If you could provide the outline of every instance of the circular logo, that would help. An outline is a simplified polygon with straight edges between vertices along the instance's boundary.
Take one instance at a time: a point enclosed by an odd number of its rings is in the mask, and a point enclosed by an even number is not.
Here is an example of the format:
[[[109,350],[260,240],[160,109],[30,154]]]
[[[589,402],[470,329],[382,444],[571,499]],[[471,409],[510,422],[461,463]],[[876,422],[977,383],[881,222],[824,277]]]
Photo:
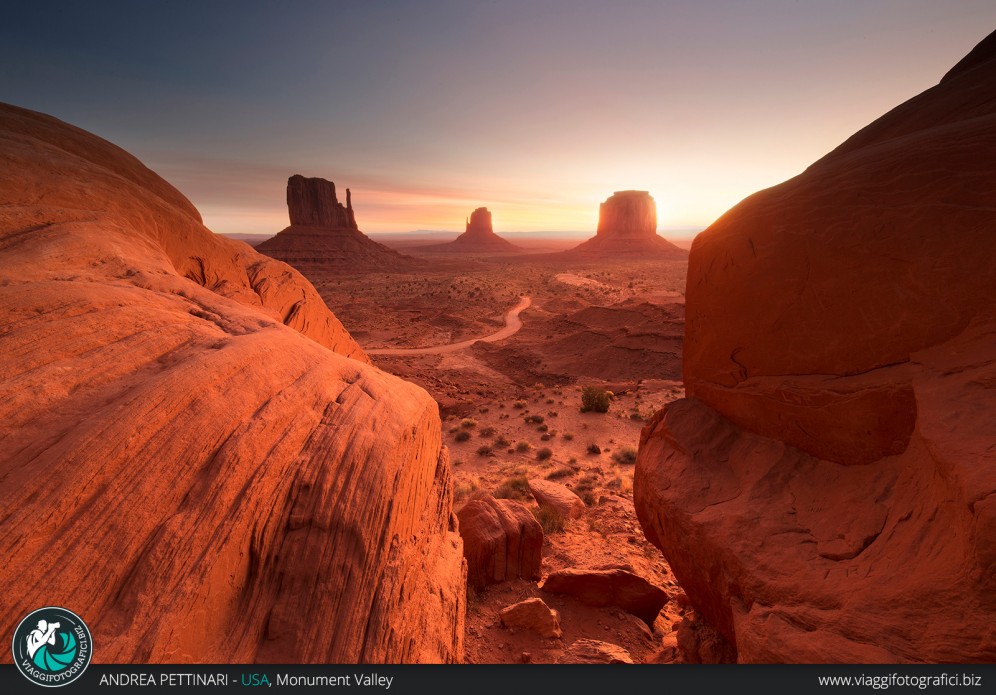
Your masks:
[[[32,612],[23,619],[15,630],[12,645],[14,663],[24,676],[38,685],[49,687],[63,686],[79,678],[90,663],[92,656],[92,641],[90,631],[81,618],[69,610],[58,607],[45,607]]]

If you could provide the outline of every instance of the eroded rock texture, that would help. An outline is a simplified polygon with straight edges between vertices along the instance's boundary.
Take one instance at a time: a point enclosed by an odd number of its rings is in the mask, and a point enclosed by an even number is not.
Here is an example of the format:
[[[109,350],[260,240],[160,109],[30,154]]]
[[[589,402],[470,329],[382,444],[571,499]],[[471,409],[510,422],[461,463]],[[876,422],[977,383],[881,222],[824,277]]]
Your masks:
[[[661,548],[696,610],[735,646],[740,661],[993,661],[996,657],[996,272],[996,39],[991,37],[935,86],[875,121],[794,179],[745,199],[696,239],[689,261],[684,352],[687,399],[670,405],[644,428],[634,486],[637,513],[649,539]]]
[[[462,253],[507,253],[518,252],[522,249],[496,234],[493,229],[491,212],[485,207],[481,207],[474,210],[466,222],[465,232],[451,242],[443,244],[437,244],[419,247],[419,252]]]
[[[423,390],[375,369],[304,278],[292,269],[205,229],[196,210],[177,191],[121,149],[48,116],[4,105],[0,109],[0,461],[1,630],[9,635],[26,612],[43,605],[63,605],[81,615],[93,631],[96,660],[103,662],[356,662],[452,661],[461,659],[465,587],[461,542],[452,523],[450,473],[435,404]]]

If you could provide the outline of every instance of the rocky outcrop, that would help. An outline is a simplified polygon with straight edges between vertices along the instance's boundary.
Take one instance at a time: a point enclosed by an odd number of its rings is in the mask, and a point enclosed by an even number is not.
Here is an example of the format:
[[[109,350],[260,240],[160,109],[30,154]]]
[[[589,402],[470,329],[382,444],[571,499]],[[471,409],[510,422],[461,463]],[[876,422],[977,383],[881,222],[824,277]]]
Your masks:
[[[51,604],[69,607],[89,624],[100,661],[121,663],[446,662],[461,659],[465,590],[462,548],[451,512],[451,480],[436,405],[423,390],[375,369],[298,272],[206,230],[193,206],[168,184],[120,148],[48,116],[0,105],[0,476],[1,628],[7,635],[30,609]]]
[[[496,234],[493,230],[491,212],[485,207],[481,207],[474,210],[466,222],[465,232],[449,243],[424,246],[414,248],[419,252],[444,253],[519,253],[522,249]]]
[[[467,561],[469,586],[480,589],[489,584],[520,578],[537,579],[541,576],[540,570],[542,558],[543,528],[525,505],[512,500],[496,499],[487,495],[470,501],[457,512],[460,534],[463,540],[463,550]]]
[[[992,194],[996,187],[996,40],[992,36],[934,87],[898,107],[855,135],[799,176],[742,201],[695,240],[689,261],[684,376],[688,398],[669,405],[644,428],[633,488],[637,513],[649,539],[661,548],[693,605],[736,649],[739,661],[959,662],[996,660],[996,413],[996,281]]]
[[[384,271],[410,269],[424,262],[401,254],[369,238],[359,230],[352,206],[351,192],[346,188],[346,206],[338,201],[334,182],[319,178],[307,178],[295,174],[288,179],[287,201],[291,225],[255,247],[259,252],[288,263],[306,274],[331,270],[345,272],[379,270]]]
[[[585,505],[579,496],[562,484],[542,479],[529,479],[528,484],[531,493],[539,505],[547,507],[553,510],[564,519],[572,519],[581,517],[585,510]]]
[[[657,216],[655,200],[646,191],[629,190],[617,192],[600,205],[598,226],[595,236],[566,253],[575,256],[626,256],[681,260],[687,257],[687,252],[657,235]]]
[[[562,636],[558,612],[552,609],[540,598],[530,598],[502,609],[499,615],[502,625],[506,627],[526,629],[548,638],[558,638]]]
[[[633,659],[627,650],[620,646],[596,640],[586,639],[579,639],[570,645],[559,658],[557,663],[564,664],[634,664]]]
[[[640,618],[651,626],[668,600],[667,593],[630,571],[618,567],[591,568],[569,568],[552,572],[546,578],[541,589],[547,592],[572,596],[588,605],[599,607],[612,606],[620,608]]]

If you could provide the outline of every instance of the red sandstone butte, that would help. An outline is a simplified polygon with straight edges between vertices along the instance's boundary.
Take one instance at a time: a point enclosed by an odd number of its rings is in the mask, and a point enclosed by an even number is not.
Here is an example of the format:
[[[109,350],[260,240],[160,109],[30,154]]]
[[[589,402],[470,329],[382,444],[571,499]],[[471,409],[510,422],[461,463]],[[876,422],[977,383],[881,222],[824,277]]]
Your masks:
[[[316,270],[390,270],[407,269],[424,262],[401,254],[369,238],[359,230],[353,209],[351,192],[346,188],[346,206],[339,202],[333,182],[320,178],[308,178],[295,174],[288,179],[287,198],[290,226],[255,247],[258,252],[283,261],[306,273]]]
[[[48,116],[0,104],[0,554],[0,631],[9,635],[27,612],[45,605],[65,606],[82,616],[92,630],[97,660],[110,663],[206,663],[448,662],[461,660],[466,572],[451,510],[451,478],[436,404],[422,389],[375,369],[307,281],[292,268],[206,230],[196,209],[166,182],[116,146]]]
[[[996,214],[996,33],[931,88],[882,116],[796,177],[745,199],[695,239],[689,259],[684,375],[687,398],[668,405],[644,428],[633,485],[637,513],[649,540],[661,548],[694,608],[733,645],[740,662],[991,662],[996,660],[996,328]]]
[[[684,260],[688,253],[657,234],[657,218],[656,203],[647,191],[628,190],[617,192],[600,205],[598,226],[596,236],[565,253],[574,256],[594,257],[603,256]]]
[[[479,207],[472,212],[466,223],[465,232],[451,242],[418,247],[418,252],[463,253],[520,253],[522,249],[496,234],[493,230],[491,212],[485,207]]]

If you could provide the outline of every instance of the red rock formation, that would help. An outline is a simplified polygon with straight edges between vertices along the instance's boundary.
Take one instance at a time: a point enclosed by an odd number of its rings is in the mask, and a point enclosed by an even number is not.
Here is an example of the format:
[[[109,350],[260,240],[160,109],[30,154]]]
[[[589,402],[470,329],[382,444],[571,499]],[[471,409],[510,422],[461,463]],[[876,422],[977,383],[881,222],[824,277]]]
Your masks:
[[[585,505],[579,496],[562,484],[542,479],[529,479],[528,484],[531,493],[539,505],[548,507],[565,519],[579,518],[584,514]]]
[[[541,575],[543,529],[526,506],[515,501],[485,496],[471,501],[458,511],[459,527],[468,568],[468,584],[476,588],[517,578],[538,579]]]
[[[567,253],[571,255],[594,256],[637,256],[680,260],[687,256],[687,252],[657,235],[657,217],[655,200],[645,191],[628,190],[617,192],[600,205],[599,221],[595,237],[584,242]]]
[[[990,37],[937,85],[878,119],[794,179],[745,199],[695,240],[689,262],[684,374],[688,399],[671,404],[644,428],[634,483],[636,510],[649,539],[661,548],[696,610],[734,644],[740,661],[996,661],[996,373],[996,248],[992,194],[996,187],[996,38]]]
[[[449,243],[417,247],[418,252],[445,253],[499,253],[520,252],[522,249],[496,234],[493,230],[491,212],[484,206],[473,211],[466,224],[465,232]]]
[[[527,629],[547,638],[558,638],[562,636],[558,611],[551,609],[541,598],[530,598],[509,606],[501,610],[499,615],[502,625],[506,627]]]
[[[349,188],[345,207],[337,200],[334,182],[319,178],[307,178],[295,174],[288,179],[287,200],[291,225],[255,247],[257,251],[286,262],[305,273],[321,270],[392,270],[407,269],[424,262],[401,254],[369,238],[358,229],[353,209]]]
[[[590,568],[568,568],[550,573],[541,587],[542,591],[573,596],[585,604],[599,607],[606,606],[615,606],[635,615],[651,626],[668,600],[667,593],[630,571],[618,567]]]
[[[620,646],[596,640],[586,639],[579,639],[570,645],[557,661],[561,664],[634,664],[632,658],[628,651]]]
[[[452,661],[461,659],[465,586],[461,543],[452,522],[450,475],[436,405],[423,390],[374,368],[306,281],[293,269],[207,231],[191,203],[130,155],[103,140],[44,115],[0,105],[0,443],[1,630],[9,635],[26,612],[43,605],[64,605],[82,616],[93,632],[96,659],[106,662],[365,662]]]

